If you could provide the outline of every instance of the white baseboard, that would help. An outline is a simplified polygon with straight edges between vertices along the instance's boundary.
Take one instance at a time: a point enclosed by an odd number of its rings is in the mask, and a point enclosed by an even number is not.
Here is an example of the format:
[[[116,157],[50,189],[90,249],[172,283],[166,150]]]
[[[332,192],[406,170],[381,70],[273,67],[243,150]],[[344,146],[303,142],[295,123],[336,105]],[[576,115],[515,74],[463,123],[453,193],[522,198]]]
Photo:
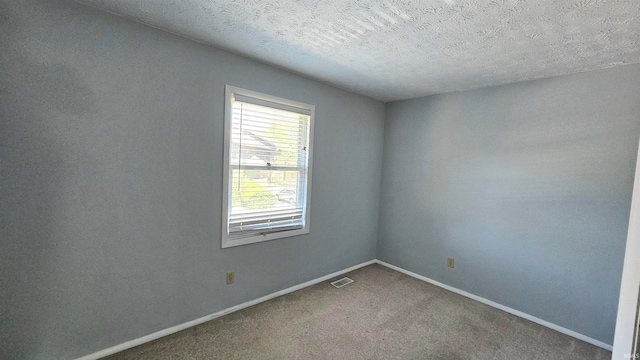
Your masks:
[[[267,295],[217,312],[188,322],[165,329],[133,340],[81,357],[76,360],[96,360],[160,338],[189,328],[228,314],[272,299],[304,288],[330,279],[365,266],[373,264],[377,260],[371,260],[343,270],[335,272],[319,278]]]
[[[325,281],[356,269],[376,263],[413,277],[498,309],[514,315],[531,321],[565,334],[607,350],[612,351],[612,345],[608,344],[525,313],[442,283],[404,269],[379,260],[371,260],[343,270],[261,297],[223,310],[191,321],[168,328],[103,350],[79,358],[76,360],[96,360],[166,336],[189,328],[231,313],[313,285]]]
[[[387,267],[415,278],[445,289],[474,300],[514,315],[528,320],[570,336],[607,350],[612,351],[613,346],[560,326],[508,307],[478,296],[456,288],[439,282],[391,264],[379,260],[375,260],[376,263]]]

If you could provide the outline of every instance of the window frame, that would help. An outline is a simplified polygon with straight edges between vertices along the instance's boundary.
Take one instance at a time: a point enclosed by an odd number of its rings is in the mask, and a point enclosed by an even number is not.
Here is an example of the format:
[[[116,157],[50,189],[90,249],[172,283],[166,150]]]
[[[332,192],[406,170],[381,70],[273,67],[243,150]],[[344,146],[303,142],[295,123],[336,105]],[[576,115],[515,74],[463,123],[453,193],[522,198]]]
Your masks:
[[[226,248],[289,237],[302,235],[310,233],[310,207],[312,176],[313,140],[315,113],[315,106],[254,91],[226,84],[225,89],[224,128],[224,146],[222,204],[221,247]],[[307,165],[306,198],[304,206],[304,228],[261,234],[252,234],[240,238],[229,234],[229,216],[231,212],[231,168],[231,141],[232,119],[232,101],[235,95],[240,95],[246,102],[247,98],[257,100],[257,104],[265,106],[259,102],[273,103],[275,105],[282,105],[281,109],[291,111],[297,109],[309,112],[309,128],[307,150]]]

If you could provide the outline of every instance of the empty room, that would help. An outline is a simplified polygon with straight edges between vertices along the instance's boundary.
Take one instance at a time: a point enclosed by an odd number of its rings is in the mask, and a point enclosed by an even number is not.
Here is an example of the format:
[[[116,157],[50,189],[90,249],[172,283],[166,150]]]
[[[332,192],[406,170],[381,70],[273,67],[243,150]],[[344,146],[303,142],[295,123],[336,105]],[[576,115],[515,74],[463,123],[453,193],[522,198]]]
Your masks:
[[[319,0],[0,0],[0,359],[637,359],[640,234],[640,178],[635,175],[640,133],[640,0]]]

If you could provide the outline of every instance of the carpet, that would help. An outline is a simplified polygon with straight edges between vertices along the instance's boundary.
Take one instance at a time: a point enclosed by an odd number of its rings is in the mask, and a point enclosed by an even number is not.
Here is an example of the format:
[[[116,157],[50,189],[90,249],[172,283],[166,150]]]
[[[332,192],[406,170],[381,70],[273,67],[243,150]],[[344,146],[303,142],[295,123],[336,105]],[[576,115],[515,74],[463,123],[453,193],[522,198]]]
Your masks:
[[[610,352],[553,330],[416,279],[383,266],[375,264],[344,274],[355,281],[339,289],[330,285],[328,281],[273,299],[105,358],[111,360],[138,359],[412,359],[539,359],[543,360],[564,359],[610,359]]]

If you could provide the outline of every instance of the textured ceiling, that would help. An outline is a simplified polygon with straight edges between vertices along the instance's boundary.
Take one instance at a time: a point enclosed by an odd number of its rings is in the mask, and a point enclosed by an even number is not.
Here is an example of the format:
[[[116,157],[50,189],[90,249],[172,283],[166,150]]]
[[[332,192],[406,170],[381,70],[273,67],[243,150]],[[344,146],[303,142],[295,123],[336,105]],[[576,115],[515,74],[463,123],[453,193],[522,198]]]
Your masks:
[[[78,1],[175,33],[366,95],[386,101],[501,84],[640,62],[640,0],[326,0],[93,0]]]

